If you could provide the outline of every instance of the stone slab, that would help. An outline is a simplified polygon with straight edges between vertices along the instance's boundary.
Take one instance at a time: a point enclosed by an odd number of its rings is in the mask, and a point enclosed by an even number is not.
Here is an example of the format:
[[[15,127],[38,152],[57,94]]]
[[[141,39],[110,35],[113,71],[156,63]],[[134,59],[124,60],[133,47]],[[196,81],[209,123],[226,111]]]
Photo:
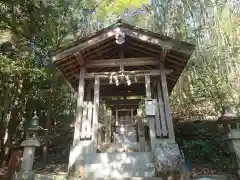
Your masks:
[[[40,145],[40,143],[35,139],[28,139],[24,141],[21,143],[22,148],[23,147],[39,147]]]

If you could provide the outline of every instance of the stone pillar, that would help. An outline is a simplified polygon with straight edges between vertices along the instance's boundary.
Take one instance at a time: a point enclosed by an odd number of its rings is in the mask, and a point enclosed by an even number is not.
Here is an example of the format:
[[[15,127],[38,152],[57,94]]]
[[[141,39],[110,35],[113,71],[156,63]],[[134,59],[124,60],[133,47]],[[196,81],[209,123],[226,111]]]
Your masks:
[[[73,145],[71,148],[69,157],[68,172],[68,178],[69,180],[74,179],[74,180],[78,178],[79,177],[84,177],[84,173],[82,172],[84,159],[83,155],[88,153],[91,152],[92,142],[90,141],[81,141],[81,137],[82,119],[83,115],[84,97],[85,91],[84,93],[85,81],[85,68],[86,67],[82,66],[80,67],[79,80],[78,93],[77,98],[76,117],[74,129],[74,134]]]
[[[35,139],[30,139],[23,141],[21,144],[22,148],[23,146],[24,148],[23,158],[21,166],[21,170],[26,171],[31,171],[32,169],[34,159],[35,149],[35,148],[40,146],[40,143]]]
[[[236,159],[237,163],[237,170],[238,168],[237,173],[237,174],[240,179],[240,129],[238,128],[237,130],[231,129],[228,134],[229,146],[230,150],[233,154]],[[239,124],[238,125],[239,127]]]
[[[15,179],[20,180],[26,180],[24,179],[30,180],[34,180],[35,178],[35,171],[32,170],[34,160],[35,156],[35,149],[40,146],[40,143],[37,141],[36,136],[37,131],[39,131],[38,121],[38,117],[35,114],[30,125],[27,128],[27,139],[21,143],[21,146],[24,147],[23,157],[21,166],[21,170],[18,174],[17,172]],[[31,133],[31,135],[29,134]],[[30,131],[31,129],[31,132]]]
[[[240,117],[238,116],[236,116],[236,114],[230,104],[227,105],[224,105],[222,109],[222,116],[218,119],[219,124],[223,124],[226,132],[227,133],[227,137],[229,148],[232,153],[234,157],[233,157],[237,162],[237,174],[240,179]]]
[[[21,144],[24,148],[23,158],[21,166],[21,170],[17,175],[16,179],[19,180],[26,180],[24,179],[30,180],[34,180],[35,176],[35,171],[32,170],[32,168],[35,156],[35,149],[40,146],[40,143],[35,139],[28,139],[24,141]]]

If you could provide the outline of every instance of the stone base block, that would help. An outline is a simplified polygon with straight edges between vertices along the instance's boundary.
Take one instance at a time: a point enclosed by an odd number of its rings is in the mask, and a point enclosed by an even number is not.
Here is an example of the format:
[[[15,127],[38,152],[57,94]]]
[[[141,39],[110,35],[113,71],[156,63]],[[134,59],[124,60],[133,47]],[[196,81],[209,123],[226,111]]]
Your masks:
[[[54,175],[49,174],[51,175],[46,175],[38,174],[35,176],[35,180],[69,180],[67,178],[67,174],[61,175],[58,174]]]
[[[240,170],[237,170],[237,175],[240,180]]]
[[[35,176],[36,172],[34,171],[22,171],[24,172],[19,172],[14,175],[13,176],[13,180],[35,180]]]
[[[69,158],[69,168],[74,165],[76,161],[81,160],[83,155],[85,154],[96,153],[94,146],[94,143],[91,141],[81,141],[71,147]]]

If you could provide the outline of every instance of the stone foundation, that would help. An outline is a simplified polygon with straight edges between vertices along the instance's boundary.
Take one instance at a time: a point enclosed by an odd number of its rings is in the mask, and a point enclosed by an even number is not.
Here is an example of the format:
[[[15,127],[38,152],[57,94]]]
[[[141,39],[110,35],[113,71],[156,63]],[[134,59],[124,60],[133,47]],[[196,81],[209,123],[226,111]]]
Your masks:
[[[232,175],[207,175],[205,176],[195,176],[191,178],[194,180],[237,180],[236,176]],[[170,179],[171,177],[169,176],[165,178],[163,177],[139,177],[121,178],[114,178],[110,177],[98,178],[94,178],[94,180],[163,180]],[[54,180],[52,179],[61,180],[67,180],[67,175],[43,175],[37,174],[35,180]],[[79,180],[93,180],[92,178],[79,178]],[[180,180],[178,178],[177,175],[175,180]]]

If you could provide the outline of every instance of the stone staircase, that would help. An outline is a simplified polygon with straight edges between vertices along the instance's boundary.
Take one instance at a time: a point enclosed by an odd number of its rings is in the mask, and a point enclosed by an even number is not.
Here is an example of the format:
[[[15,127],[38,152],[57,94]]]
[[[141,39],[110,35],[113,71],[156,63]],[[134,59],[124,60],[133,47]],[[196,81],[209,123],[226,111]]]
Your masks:
[[[80,178],[78,179],[91,180],[167,180],[161,177],[155,177],[155,172],[154,157],[152,152],[113,152],[109,153],[97,153],[87,154],[83,155],[84,161],[84,168],[85,178]],[[195,180],[237,180],[235,176],[225,175],[213,175],[211,176],[196,176],[191,179]],[[65,173],[58,173],[45,175],[37,174],[35,180],[51,180],[56,179],[63,180],[67,180],[67,172]]]
[[[146,178],[151,178],[155,176],[155,166],[153,162],[153,153],[149,152],[113,152],[109,153],[100,153],[84,154],[84,171],[86,179],[106,179],[104,178],[113,179],[133,179],[140,180]],[[37,179],[42,180],[49,180],[55,176],[53,174],[45,175],[41,175],[36,175]],[[67,179],[67,173],[65,174],[55,174],[56,177],[62,179]]]
[[[155,168],[153,158],[153,154],[150,152],[114,152],[112,153],[99,153],[87,155],[84,156],[84,166],[85,176],[87,177],[98,178],[109,177],[113,178],[134,177],[154,177],[155,175]]]

